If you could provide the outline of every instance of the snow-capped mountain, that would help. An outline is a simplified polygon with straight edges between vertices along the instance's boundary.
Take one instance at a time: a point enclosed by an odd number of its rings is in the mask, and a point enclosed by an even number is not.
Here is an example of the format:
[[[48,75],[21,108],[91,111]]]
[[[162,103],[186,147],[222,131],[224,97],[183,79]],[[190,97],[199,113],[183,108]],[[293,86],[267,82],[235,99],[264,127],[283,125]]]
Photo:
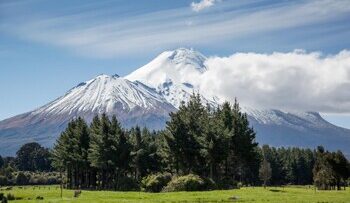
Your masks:
[[[350,130],[333,125],[322,118],[318,112],[287,112],[271,109],[259,109],[243,106],[242,111],[246,112],[251,123],[257,132],[257,141],[261,144],[269,144],[275,146],[288,146],[309,147],[313,148],[319,145],[322,145],[331,150],[335,150],[340,149],[350,156],[350,149],[347,148],[350,146]],[[140,81],[154,88],[170,103],[176,107],[178,107],[181,101],[187,101],[193,92],[199,92],[202,96],[203,103],[209,103],[215,106],[221,103],[223,99],[213,96],[205,96],[205,89],[200,89],[200,86],[196,85],[196,81],[200,80],[202,74],[208,69],[205,64],[207,58],[197,51],[181,48],[176,50],[164,52],[148,64],[138,69],[125,77],[132,81]]]
[[[22,144],[35,141],[48,146],[52,146],[57,137],[64,129],[70,120],[79,116],[83,117],[90,122],[95,115],[105,113],[109,115],[117,115],[118,118],[125,127],[129,127],[137,124],[141,126],[147,126],[153,129],[161,129],[168,118],[169,112],[177,110],[153,89],[139,82],[132,82],[118,76],[99,75],[94,79],[81,83],[67,92],[65,95],[44,106],[30,112],[13,117],[0,122],[0,155],[13,155]]]
[[[78,112],[95,112],[99,114],[106,112],[110,113],[114,112],[120,114],[129,113],[139,109],[143,109],[143,111],[148,111],[157,112],[161,114],[166,113],[171,109],[171,105],[168,104],[165,99],[158,94],[155,90],[139,82],[132,82],[116,75],[112,76],[104,75],[100,75],[93,79],[80,84],[72,89],[65,95],[50,103],[34,111],[33,114],[49,115],[66,114],[75,114]]]
[[[187,101],[193,93],[200,93],[203,102],[215,106],[220,104],[222,98],[206,95],[205,89],[201,89],[196,83],[207,70],[206,63],[207,58],[196,50],[180,48],[175,50],[163,52],[149,63],[133,72],[125,77],[102,75],[82,83],[71,89],[63,96],[33,111],[0,121],[0,155],[13,155],[22,144],[35,141],[47,146],[51,147],[60,133],[71,119],[80,116],[89,121],[97,114],[107,113],[109,115],[116,115],[126,128],[135,125],[146,126],[153,129],[163,129],[169,113],[176,110],[182,101]],[[252,125],[257,133],[257,141],[261,144],[269,144],[275,146],[282,146],[315,147],[319,145],[323,145],[330,150],[340,149],[350,156],[350,130],[335,126],[324,120],[317,112],[286,112],[278,110],[267,110],[244,107],[241,109],[246,112]]]
[[[250,123],[254,128],[257,133],[256,137],[259,144],[268,144],[274,146],[289,146],[310,148],[314,148],[320,145],[324,146],[329,150],[342,150],[348,158],[350,155],[350,130],[336,126],[323,119],[319,113],[315,112],[285,112],[278,110],[253,110],[251,109],[245,112],[247,112]]]
[[[182,101],[187,101],[193,93],[200,93],[202,96],[203,103],[217,104],[218,98],[212,98],[204,97],[198,86],[193,81],[197,80],[207,69],[204,63],[208,58],[198,52],[191,49],[180,48],[173,51],[165,51],[149,63],[133,72],[124,78],[133,81],[139,81],[151,87],[155,88],[160,95],[161,95],[170,103],[175,107],[179,107]]]

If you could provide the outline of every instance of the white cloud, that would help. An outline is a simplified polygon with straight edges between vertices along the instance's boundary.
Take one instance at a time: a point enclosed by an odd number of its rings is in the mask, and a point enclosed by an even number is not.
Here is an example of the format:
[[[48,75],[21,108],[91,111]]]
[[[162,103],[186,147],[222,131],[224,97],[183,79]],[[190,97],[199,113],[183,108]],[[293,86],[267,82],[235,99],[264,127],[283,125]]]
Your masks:
[[[280,53],[278,52],[270,54],[246,53],[237,53],[227,57],[210,57],[206,63],[208,70],[200,79],[198,84],[207,96],[211,96],[215,95],[221,98],[232,101],[236,96],[242,104],[254,107],[283,109],[284,110],[293,110],[316,111],[326,113],[350,113],[350,51],[345,50],[335,55],[323,56],[319,52],[308,53],[299,50],[289,53]]]
[[[218,0],[200,0],[202,1],[195,3],[197,2],[192,2],[191,5],[192,10],[198,12],[202,10],[210,7],[214,5],[217,1]]]

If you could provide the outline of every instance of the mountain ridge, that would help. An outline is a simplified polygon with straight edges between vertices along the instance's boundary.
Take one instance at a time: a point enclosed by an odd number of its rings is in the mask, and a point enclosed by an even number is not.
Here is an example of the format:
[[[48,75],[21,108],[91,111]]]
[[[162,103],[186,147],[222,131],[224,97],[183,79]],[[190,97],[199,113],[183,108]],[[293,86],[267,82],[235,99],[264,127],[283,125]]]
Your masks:
[[[207,57],[192,49],[181,48],[171,51],[165,51],[150,62],[135,71],[124,77],[102,74],[75,86],[62,96],[47,104],[32,111],[0,121],[0,155],[13,155],[20,145],[32,141],[36,141],[48,147],[52,146],[55,140],[71,119],[81,116],[90,122],[95,115],[103,113],[110,115],[116,115],[125,128],[135,125],[146,126],[153,129],[163,129],[169,117],[169,113],[175,111],[183,101],[187,102],[193,93],[199,93],[203,102],[215,106],[222,104],[222,99],[215,96],[205,96],[205,90],[201,89],[194,81],[199,80],[201,76],[207,69],[206,63]],[[318,112],[289,112],[273,109],[259,109],[243,106],[242,111],[246,112],[252,125],[257,132],[257,141],[261,144],[269,144],[273,146],[293,146],[314,148],[318,145],[322,145],[331,150],[341,149],[349,156],[350,150],[346,148],[350,145],[350,130],[336,126],[324,120]]]

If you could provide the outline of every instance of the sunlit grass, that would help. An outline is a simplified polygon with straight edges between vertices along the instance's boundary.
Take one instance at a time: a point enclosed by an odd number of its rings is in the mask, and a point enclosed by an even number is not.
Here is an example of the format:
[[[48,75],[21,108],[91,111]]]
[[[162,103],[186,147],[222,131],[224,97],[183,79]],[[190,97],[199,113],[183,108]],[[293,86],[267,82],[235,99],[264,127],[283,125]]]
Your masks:
[[[241,202],[254,202],[258,203],[262,202],[279,203],[325,203],[329,202],[344,203],[350,202],[350,189],[339,191],[315,191],[313,187],[306,186],[304,187],[295,187],[291,186],[287,187],[269,187],[265,189],[261,187],[249,187],[232,190],[222,190],[202,192],[184,192],[162,193],[127,192],[97,191],[82,191],[82,194],[77,198],[73,197],[74,193],[73,190],[63,190],[63,198],[60,197],[60,190],[58,186],[26,186],[22,187],[14,187],[10,190],[4,190],[4,187],[1,192],[6,194],[9,193],[14,194],[16,198],[21,198],[21,200],[9,201],[21,203],[28,202],[50,202],[54,203],[59,202],[80,202],[84,203],[103,202],[142,202],[146,203],[161,202]],[[38,195],[44,198],[44,200],[37,200]]]

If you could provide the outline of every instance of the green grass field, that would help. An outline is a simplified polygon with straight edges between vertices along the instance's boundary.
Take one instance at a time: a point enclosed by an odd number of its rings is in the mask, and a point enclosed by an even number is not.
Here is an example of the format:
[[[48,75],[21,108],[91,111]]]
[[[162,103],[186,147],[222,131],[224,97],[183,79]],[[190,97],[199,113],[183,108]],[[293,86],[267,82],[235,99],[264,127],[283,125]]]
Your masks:
[[[14,194],[16,198],[23,198],[20,200],[8,201],[21,203],[28,202],[50,202],[54,203],[59,202],[79,202],[83,203],[104,202],[142,202],[146,203],[161,202],[234,202],[254,202],[258,203],[262,202],[277,203],[321,203],[332,202],[341,203],[350,202],[350,188],[344,191],[316,191],[311,187],[271,187],[265,189],[261,187],[250,187],[232,190],[226,190],[202,192],[184,192],[162,193],[127,192],[95,191],[82,191],[82,194],[77,198],[73,198],[73,190],[64,190],[62,200],[60,197],[60,191],[58,186],[27,186],[23,187],[14,187],[10,190],[4,190],[4,187],[1,192],[6,194],[9,193]],[[45,200],[36,200],[36,196],[42,196]]]

